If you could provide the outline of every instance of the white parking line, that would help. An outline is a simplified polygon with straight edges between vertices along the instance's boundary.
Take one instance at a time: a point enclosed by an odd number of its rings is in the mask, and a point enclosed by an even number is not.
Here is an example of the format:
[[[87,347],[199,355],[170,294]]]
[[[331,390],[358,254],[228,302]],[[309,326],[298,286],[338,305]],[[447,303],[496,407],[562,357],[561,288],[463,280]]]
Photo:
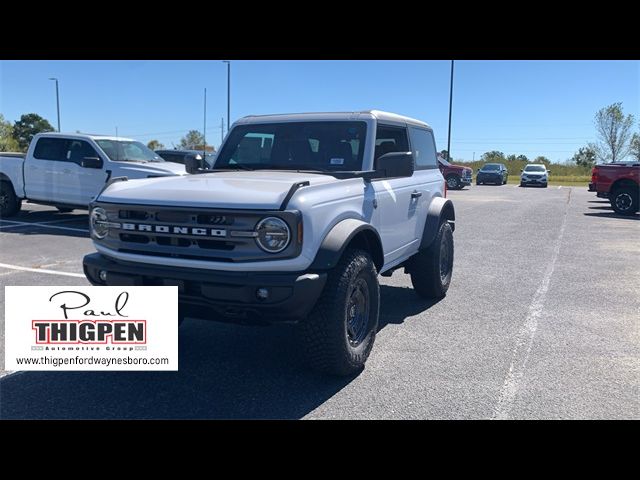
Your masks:
[[[76,277],[81,278],[85,278],[84,274],[75,273],[58,271],[45,269],[33,268],[20,266],[8,264],[0,263],[0,268],[4,268],[14,270],[31,272],[58,275]]]
[[[11,221],[3,219],[2,218],[1,222],[12,224],[13,225],[0,225],[0,229],[5,228],[21,227],[30,225],[35,226],[39,228],[44,228],[65,230],[88,233],[88,229],[83,229],[53,225],[46,225],[41,223],[33,222],[23,222]]]
[[[570,189],[560,230],[546,272],[538,289],[535,293],[526,318],[518,333],[512,355],[512,360],[503,385],[493,417],[495,419],[508,419],[514,401],[520,387],[520,383],[524,375],[527,361],[532,348],[533,342],[538,326],[538,321],[542,313],[551,278],[553,274],[564,234],[569,204],[571,197]]]

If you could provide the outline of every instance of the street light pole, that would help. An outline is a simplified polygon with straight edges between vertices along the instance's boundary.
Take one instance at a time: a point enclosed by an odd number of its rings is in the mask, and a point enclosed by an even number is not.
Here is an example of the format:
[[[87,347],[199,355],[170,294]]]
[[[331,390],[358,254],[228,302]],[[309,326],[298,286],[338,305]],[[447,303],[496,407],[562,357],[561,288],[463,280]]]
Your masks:
[[[229,131],[230,121],[230,78],[231,76],[230,61],[224,61],[222,62],[227,64],[227,132]]]
[[[448,160],[450,163],[452,158],[450,149],[451,131],[452,108],[453,88],[454,64],[454,60],[452,60],[451,63],[450,91],[449,113],[448,130],[448,135],[447,150]]]
[[[56,94],[57,114],[57,122],[58,132],[60,132],[60,115],[59,96],[59,92],[58,79],[56,78],[49,78],[49,80],[55,81],[56,87]]]

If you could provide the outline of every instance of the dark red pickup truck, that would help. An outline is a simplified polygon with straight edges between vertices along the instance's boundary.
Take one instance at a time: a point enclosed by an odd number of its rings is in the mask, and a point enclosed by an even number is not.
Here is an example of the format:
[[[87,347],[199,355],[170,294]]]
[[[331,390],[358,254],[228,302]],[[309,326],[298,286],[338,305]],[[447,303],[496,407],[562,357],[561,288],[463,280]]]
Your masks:
[[[595,165],[592,170],[592,178],[589,187],[589,192],[596,192],[598,197],[609,199],[612,207],[617,213],[625,215],[631,215],[639,211],[640,173],[640,162],[625,162]]]
[[[461,189],[465,186],[471,185],[472,181],[472,174],[473,170],[470,168],[451,164],[438,153],[438,165],[441,172],[446,181],[448,189],[454,190]]]

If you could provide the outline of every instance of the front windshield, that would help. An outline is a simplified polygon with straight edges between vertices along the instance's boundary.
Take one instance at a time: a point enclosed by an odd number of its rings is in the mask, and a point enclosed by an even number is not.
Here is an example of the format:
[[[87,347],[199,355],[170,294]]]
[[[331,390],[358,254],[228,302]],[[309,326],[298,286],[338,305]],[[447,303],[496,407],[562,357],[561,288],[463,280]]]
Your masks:
[[[271,123],[241,125],[234,128],[215,162],[215,169],[264,169],[330,171],[357,171],[362,169],[367,123],[359,121],[318,121],[308,122]]]
[[[500,169],[498,168],[500,168],[498,164],[487,164],[483,166],[481,170],[484,171],[495,171]]]
[[[546,170],[544,166],[540,165],[529,165],[525,167],[524,171],[527,172],[545,172]]]
[[[112,161],[152,162],[164,162],[164,159],[140,142],[135,141],[100,139],[95,141]]]

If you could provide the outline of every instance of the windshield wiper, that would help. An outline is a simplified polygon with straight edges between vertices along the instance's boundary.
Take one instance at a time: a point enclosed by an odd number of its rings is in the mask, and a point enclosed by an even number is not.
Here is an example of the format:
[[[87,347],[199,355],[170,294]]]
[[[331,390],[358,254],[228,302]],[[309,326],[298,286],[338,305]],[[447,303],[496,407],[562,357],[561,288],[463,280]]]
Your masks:
[[[245,166],[241,164],[234,164],[233,166],[229,165],[222,167],[212,168],[207,171],[219,171],[238,170],[249,171],[253,171],[256,169]]]

